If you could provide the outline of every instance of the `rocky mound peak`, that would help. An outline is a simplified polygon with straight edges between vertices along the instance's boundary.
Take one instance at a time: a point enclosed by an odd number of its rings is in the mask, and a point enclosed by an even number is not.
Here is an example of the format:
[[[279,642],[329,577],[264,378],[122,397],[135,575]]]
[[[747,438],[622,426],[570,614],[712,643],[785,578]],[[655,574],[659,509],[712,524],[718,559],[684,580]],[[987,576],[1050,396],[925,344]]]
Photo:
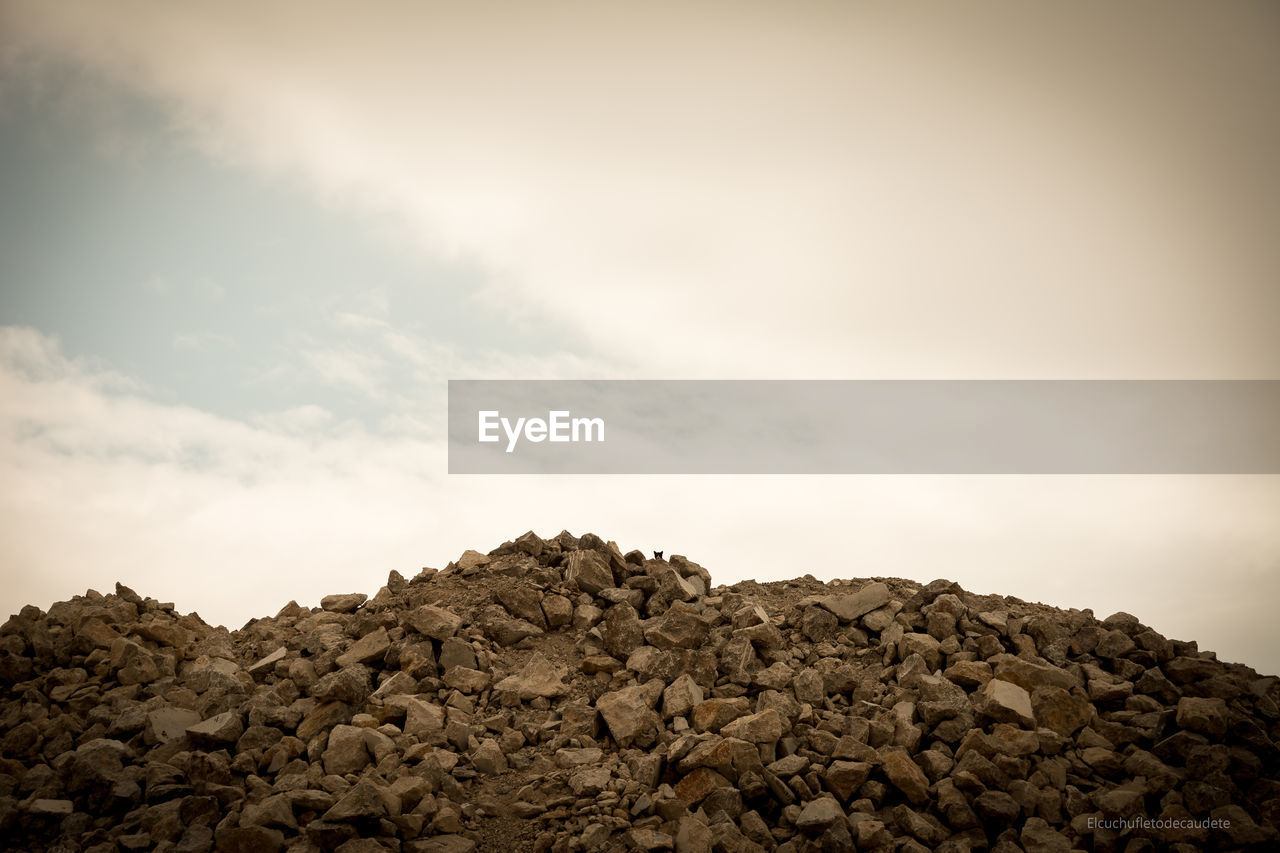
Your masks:
[[[709,571],[685,557],[649,558],[591,535],[542,538],[530,532],[485,554],[469,550],[443,570],[425,569],[409,580],[394,570],[377,595],[336,594],[310,609],[294,603],[231,632],[120,586],[41,609],[27,606],[0,628],[0,846],[7,850],[126,851],[403,851],[415,853],[628,850],[716,853],[843,851],[1275,850],[1280,812],[1280,681],[1162,636],[1123,612],[1107,618],[963,590],[958,584],[879,578],[713,586]]]

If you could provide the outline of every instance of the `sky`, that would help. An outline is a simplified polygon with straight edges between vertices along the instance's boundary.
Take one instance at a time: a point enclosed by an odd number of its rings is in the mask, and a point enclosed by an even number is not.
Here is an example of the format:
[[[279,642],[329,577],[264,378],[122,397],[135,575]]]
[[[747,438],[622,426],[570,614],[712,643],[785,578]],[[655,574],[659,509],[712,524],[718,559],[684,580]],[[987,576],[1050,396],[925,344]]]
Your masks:
[[[408,575],[524,533],[595,532],[630,548],[688,554],[724,583],[800,576],[950,578],[967,588],[1107,614],[1124,609],[1165,634],[1272,673],[1280,672],[1280,643],[1270,606],[1280,593],[1280,477],[461,477],[446,473],[447,379],[1280,379],[1280,169],[1280,12],[1272,3],[591,3],[61,2],[0,2],[0,612],[124,584],[230,627],[336,591],[376,592],[392,568]]]

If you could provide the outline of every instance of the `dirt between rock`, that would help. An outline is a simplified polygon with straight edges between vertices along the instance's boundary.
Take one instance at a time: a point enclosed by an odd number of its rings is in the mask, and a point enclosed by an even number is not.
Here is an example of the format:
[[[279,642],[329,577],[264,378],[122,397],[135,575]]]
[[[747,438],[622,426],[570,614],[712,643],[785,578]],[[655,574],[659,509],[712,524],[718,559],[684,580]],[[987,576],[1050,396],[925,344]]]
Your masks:
[[[393,571],[375,597],[339,592],[312,609],[294,603],[231,632],[123,587],[17,613],[0,630],[0,847],[7,850],[128,851],[405,851],[409,853],[624,850],[724,853],[847,851],[1272,850],[1280,815],[1280,681],[1158,634],[1127,613],[1107,616],[965,591],[955,582],[865,578],[714,585],[707,569],[681,556],[655,560],[592,535],[543,538],[529,532],[484,554],[469,550],[440,571],[425,569],[409,580]]]

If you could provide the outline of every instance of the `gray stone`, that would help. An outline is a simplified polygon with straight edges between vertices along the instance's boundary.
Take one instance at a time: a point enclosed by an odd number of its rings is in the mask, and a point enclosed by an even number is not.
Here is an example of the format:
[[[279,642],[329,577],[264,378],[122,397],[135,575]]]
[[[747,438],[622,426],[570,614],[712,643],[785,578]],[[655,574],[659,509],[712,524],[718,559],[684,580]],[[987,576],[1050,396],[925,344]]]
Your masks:
[[[326,596],[320,600],[321,609],[328,612],[341,613],[350,613],[355,611],[367,600],[368,596],[362,593],[351,593],[347,594],[338,594]]]
[[[371,674],[368,668],[359,664],[353,664],[327,674],[314,683],[310,690],[311,695],[322,701],[337,701],[349,705],[357,705],[363,702],[372,691]]]
[[[921,768],[914,762],[906,751],[900,748],[889,748],[880,751],[880,755],[883,771],[893,785],[903,792],[912,803],[920,806],[929,800],[929,781]]]
[[[607,561],[599,552],[592,550],[577,550],[568,555],[565,573],[565,581],[581,591],[594,595],[606,588],[615,587],[614,577]]]
[[[570,776],[569,785],[576,796],[595,796],[607,788],[611,780],[611,775],[609,768],[601,766],[582,768]]]
[[[401,616],[403,626],[425,636],[442,641],[454,635],[462,625],[462,618],[447,610],[431,605],[423,605]]]
[[[659,721],[652,709],[651,692],[643,685],[637,685],[603,695],[596,701],[596,706],[614,738],[620,746],[645,745],[652,742]]]
[[[663,691],[663,715],[666,720],[678,716],[688,716],[692,711],[694,707],[703,701],[703,690],[692,677],[686,673],[680,676]]]
[[[200,715],[195,711],[183,708],[168,707],[155,710],[147,713],[144,731],[144,738],[149,743],[168,743],[184,736],[188,727],[197,724],[201,721]]]
[[[796,820],[796,826],[801,832],[813,836],[822,835],[832,824],[845,818],[845,813],[839,802],[829,797],[822,797],[811,801],[804,806]]]
[[[64,817],[71,815],[74,810],[74,805],[71,800],[61,799],[39,798],[32,801],[26,809],[29,814],[41,816]]]
[[[337,658],[336,662],[340,668],[357,664],[367,664],[381,659],[390,647],[388,633],[385,627],[380,627],[375,631],[371,632],[358,640],[344,653]]]
[[[819,604],[831,612],[843,623],[852,622],[865,614],[877,609],[889,601],[890,593],[886,585],[880,582],[871,582],[854,594],[825,596],[817,600]]]
[[[789,727],[778,713],[771,708],[759,713],[734,719],[720,728],[720,735],[729,738],[737,738],[752,743],[763,744],[776,742]]]
[[[195,743],[215,746],[226,746],[235,743],[245,731],[239,712],[228,711],[187,727],[186,732],[189,738]]]
[[[552,698],[564,695],[568,692],[568,686],[562,681],[566,671],[552,663],[540,653],[535,653],[518,673],[502,679],[494,688],[500,693],[513,693],[523,700],[529,700],[539,697]]]
[[[247,671],[252,675],[256,675],[260,673],[269,673],[274,671],[274,665],[285,658],[287,654],[287,648],[282,646],[262,658],[249,667]]]
[[[341,822],[382,818],[387,815],[386,801],[375,784],[367,780],[362,780],[350,788],[321,818],[326,821]]]
[[[1200,733],[1216,739],[1225,735],[1228,727],[1228,709],[1225,701],[1219,698],[1182,697],[1178,702],[1176,714],[1176,722],[1181,728]]]
[[[678,648],[695,649],[701,647],[706,640],[709,632],[709,625],[695,610],[683,604],[678,603],[672,605],[663,616],[658,619],[656,624],[644,629],[644,639],[651,645],[660,649],[673,649]]]
[[[438,664],[440,671],[445,672],[455,666],[461,666],[473,669],[479,668],[474,650],[469,642],[459,637],[454,636],[444,640],[441,647]]]
[[[975,707],[978,712],[991,719],[1000,722],[1016,723],[1025,727],[1034,728],[1035,718],[1030,696],[1024,688],[999,678],[993,678],[976,694]]]
[[[326,748],[322,759],[325,770],[328,774],[341,775],[357,773],[370,763],[370,756],[366,747],[363,729],[348,725],[338,725],[331,730]]]
[[[476,670],[458,666],[452,668],[445,673],[442,680],[449,687],[468,694],[478,694],[489,685],[490,678],[489,674]]]
[[[471,757],[473,767],[481,773],[488,775],[498,775],[506,772],[508,768],[508,762],[497,741],[491,738],[487,738],[482,741]]]

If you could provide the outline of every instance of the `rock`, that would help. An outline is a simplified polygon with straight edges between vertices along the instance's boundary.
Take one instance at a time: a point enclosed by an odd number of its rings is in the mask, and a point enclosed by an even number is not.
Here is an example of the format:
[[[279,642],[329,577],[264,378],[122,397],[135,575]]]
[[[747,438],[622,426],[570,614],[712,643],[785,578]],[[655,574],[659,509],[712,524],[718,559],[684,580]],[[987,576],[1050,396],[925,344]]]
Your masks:
[[[663,691],[663,715],[666,720],[678,716],[688,716],[692,711],[694,707],[703,701],[703,690],[687,673],[680,676]]]
[[[793,687],[797,700],[811,704],[820,704],[826,695],[822,676],[811,670],[803,669],[794,677]]]
[[[568,687],[563,681],[566,671],[553,664],[540,653],[534,653],[519,673],[504,678],[494,688],[501,693],[513,693],[522,700],[528,700],[540,697],[551,698],[562,696],[568,692]]]
[[[331,730],[327,747],[323,755],[323,766],[327,773],[340,776],[350,773],[357,773],[370,763],[370,755],[366,748],[363,728],[347,725],[338,725]]]
[[[457,666],[448,670],[442,679],[446,685],[463,693],[476,694],[485,689],[489,684],[489,674],[461,666]]]
[[[700,703],[694,708],[692,721],[695,729],[700,732],[706,731],[717,732],[726,724],[749,713],[750,707],[749,701],[741,697],[733,698],[713,698]]]
[[[621,747],[652,742],[659,721],[652,709],[651,692],[642,684],[602,695],[597,701],[596,706],[615,740]]]
[[[1086,698],[1069,692],[1059,687],[1043,686],[1035,689],[1031,695],[1033,715],[1038,725],[1048,728],[1065,737],[1069,737],[1090,722],[1095,712],[1093,707]]]
[[[669,835],[658,830],[634,827],[624,832],[624,839],[628,849],[640,851],[665,851],[673,849],[674,839]]]
[[[438,662],[439,671],[446,672],[457,665],[471,669],[478,669],[478,662],[471,644],[456,636],[452,636],[445,639],[442,644]]]
[[[784,733],[784,721],[774,709],[768,709],[756,714],[738,718],[723,725],[720,730],[721,735],[728,738],[737,738],[752,743],[764,744],[776,742]]]
[[[358,640],[344,653],[337,658],[336,662],[340,668],[358,664],[369,664],[382,658],[390,647],[389,637],[385,627],[380,627],[375,631],[368,634]]]
[[[904,634],[898,642],[898,649],[899,657],[905,660],[913,654],[918,654],[924,659],[926,667],[931,672],[940,668],[942,661],[942,654],[939,641],[931,635],[911,632]]]
[[[605,790],[611,781],[611,775],[607,767],[596,766],[580,769],[569,777],[569,786],[576,796],[582,797],[587,796],[593,797]]]
[[[569,626],[572,621],[574,610],[572,602],[563,595],[553,594],[542,599],[541,606],[548,627],[553,630]]]
[[[294,603],[232,632],[126,589],[21,610],[0,627],[0,834],[7,849],[211,853],[216,850],[430,851],[628,849],[747,853],[864,850],[1021,850],[1275,848],[1280,817],[1280,681],[1156,633],[1123,613],[1098,622],[1091,613],[966,592],[953,582],[795,580],[714,587],[706,570],[680,557],[653,561],[589,534],[543,539],[530,532],[483,555],[473,550],[441,572],[426,568],[409,582],[394,571],[371,603],[354,593],[313,612]],[[1146,815],[1168,823],[1155,837],[1105,829],[1096,821]]]
[[[387,815],[386,802],[374,782],[366,780],[355,783],[322,817],[323,820],[339,823],[382,818]]]
[[[880,582],[871,582],[854,594],[825,596],[819,599],[818,603],[833,614],[841,623],[849,623],[868,613],[881,607],[889,601],[890,593],[887,586]]]
[[[1221,698],[1206,698],[1182,697],[1177,703],[1176,722],[1181,728],[1200,733],[1213,738],[1220,738],[1226,733],[1228,724],[1228,712],[1226,703]]]
[[[1035,727],[1035,719],[1030,695],[1020,686],[994,677],[976,695],[975,707],[978,712],[991,719],[1000,722],[1016,723],[1026,727]]]
[[[827,788],[842,801],[847,802],[869,777],[873,766],[866,762],[835,760],[827,768],[824,775]]]
[[[287,655],[287,650],[283,645],[274,651],[260,659],[248,668],[248,672],[252,675],[256,675],[260,673],[266,673],[274,671],[274,667],[277,662],[284,660]]]
[[[651,645],[661,649],[674,649],[678,648],[693,649],[701,647],[709,634],[709,626],[695,611],[680,604],[673,604],[656,624],[644,630],[644,639]]]
[[[946,678],[961,687],[970,690],[981,687],[991,680],[993,674],[991,665],[985,661],[959,661],[946,668],[943,674]]]
[[[166,707],[147,712],[144,736],[148,744],[168,743],[184,736],[188,727],[200,723],[201,719],[197,712],[183,708]]]
[[[482,613],[480,624],[486,635],[501,646],[512,647],[519,645],[525,639],[541,635],[544,631],[525,620],[506,617],[506,611],[497,606]]]
[[[336,701],[351,705],[357,705],[363,702],[372,691],[370,670],[361,664],[352,664],[344,667],[321,678],[312,685],[310,694],[320,701]]]
[[[489,738],[482,741],[471,757],[472,763],[476,770],[487,775],[498,775],[506,772],[508,768],[508,762],[496,740]]]
[[[462,618],[449,611],[432,605],[423,605],[409,612],[402,617],[401,624],[408,629],[433,639],[443,641],[454,635],[462,625]]]
[[[644,631],[640,618],[633,606],[627,603],[613,605],[606,613],[602,624],[604,644],[605,648],[613,657],[624,660],[639,646],[644,642]]]
[[[1005,654],[1001,654],[988,659],[994,667],[995,677],[1019,686],[1029,693],[1041,686],[1055,686],[1069,691],[1073,687],[1081,686],[1072,674],[1050,664]]]
[[[541,597],[531,588],[524,586],[513,585],[500,588],[496,593],[499,601],[511,615],[536,626],[541,630],[545,630],[548,626],[541,604]]]
[[[148,683],[160,678],[160,669],[155,659],[147,649],[138,643],[119,636],[112,642],[109,660],[119,682],[124,685]]]
[[[415,737],[422,743],[434,742],[435,737],[443,735],[445,724],[445,711],[441,706],[420,700],[416,697],[406,697],[404,704],[406,708],[406,720],[404,726],[404,734]]]
[[[703,822],[693,815],[685,814],[678,819],[674,841],[676,853],[712,853],[713,847],[713,836],[708,826]]]
[[[421,838],[409,842],[401,848],[408,853],[475,853],[477,848],[475,842],[464,836],[453,834],[444,834],[425,839]]]
[[[338,723],[350,721],[352,713],[349,706],[339,701],[325,701],[312,708],[303,718],[298,725],[296,732],[297,737],[305,742],[326,729]]]
[[[284,849],[284,834],[279,830],[260,826],[240,827],[230,827],[220,826],[215,830],[216,848],[219,853],[277,853]]]
[[[354,612],[368,599],[367,595],[360,593],[350,593],[325,596],[321,601],[320,605],[322,610],[329,612],[345,614]]]
[[[1068,838],[1050,827],[1046,821],[1038,817],[1032,817],[1027,820],[1022,829],[1019,840],[1025,850],[1044,851],[1044,853],[1068,853],[1074,848]]]
[[[613,574],[607,562],[602,555],[593,550],[580,550],[569,553],[565,573],[566,582],[581,591],[592,595],[600,593],[603,589],[615,587]]]
[[[296,831],[299,827],[289,799],[285,794],[278,794],[266,798],[259,803],[246,805],[241,813],[240,826],[264,826]]]
[[[70,757],[70,770],[67,781],[67,789],[73,793],[94,788],[110,788],[123,777],[124,762],[131,757],[132,752],[127,745],[115,740],[103,738],[95,738],[77,747]]]
[[[881,749],[880,756],[883,771],[891,783],[901,791],[913,804],[922,805],[929,800],[929,781],[921,768],[912,761],[910,756],[905,750],[898,748]]]
[[[63,818],[71,815],[74,810],[74,805],[71,800],[59,799],[38,798],[30,802],[26,809],[30,815]]]
[[[728,779],[712,769],[705,767],[699,767],[694,769],[679,780],[674,787],[674,794],[687,808],[692,809],[712,792],[718,788],[733,787]]]
[[[239,712],[228,711],[187,727],[186,734],[195,743],[210,746],[215,748],[235,743],[245,731]]]
[[[1137,646],[1134,642],[1125,632],[1118,630],[1112,630],[1104,633],[1095,647],[1095,653],[1098,657],[1109,659],[1119,658],[1127,654]]]
[[[835,615],[828,610],[813,606],[805,609],[801,619],[800,628],[802,632],[811,642],[818,643],[827,642],[833,639],[839,627],[839,621]]]
[[[802,832],[811,836],[822,835],[834,822],[843,820],[845,816],[844,810],[836,800],[828,797],[824,797],[810,801],[802,809],[796,821],[796,827]]]
[[[467,549],[459,558],[456,562],[457,567],[465,572],[469,570],[485,567],[491,563],[491,558],[474,550]]]

